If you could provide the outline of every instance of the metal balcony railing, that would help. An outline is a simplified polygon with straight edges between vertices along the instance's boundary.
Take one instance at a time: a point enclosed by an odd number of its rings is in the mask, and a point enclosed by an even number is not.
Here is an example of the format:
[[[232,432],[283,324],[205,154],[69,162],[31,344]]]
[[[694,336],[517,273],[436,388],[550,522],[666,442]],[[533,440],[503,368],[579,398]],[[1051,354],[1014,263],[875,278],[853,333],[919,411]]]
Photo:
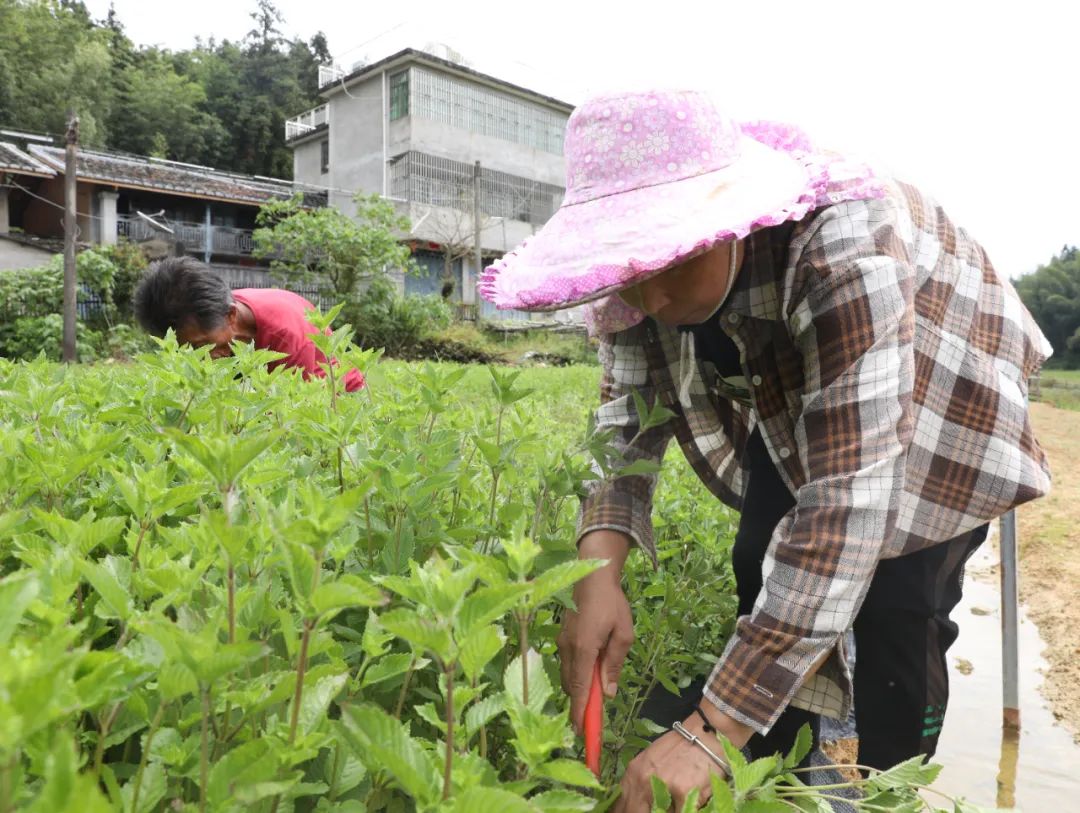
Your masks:
[[[345,71],[336,65],[320,65],[318,69],[318,87],[322,88],[339,80],[345,76]]]
[[[166,224],[172,230],[172,234],[159,230],[143,219],[119,216],[117,222],[117,234],[133,242],[140,242],[153,239],[161,239],[176,243],[181,243],[187,252],[206,252],[208,245],[212,254],[232,256],[250,256],[255,248],[251,230],[222,226],[213,226],[208,227],[204,224],[180,221],[170,221]]]
[[[329,123],[329,107],[325,104],[285,121],[285,138],[288,140],[299,137]]]

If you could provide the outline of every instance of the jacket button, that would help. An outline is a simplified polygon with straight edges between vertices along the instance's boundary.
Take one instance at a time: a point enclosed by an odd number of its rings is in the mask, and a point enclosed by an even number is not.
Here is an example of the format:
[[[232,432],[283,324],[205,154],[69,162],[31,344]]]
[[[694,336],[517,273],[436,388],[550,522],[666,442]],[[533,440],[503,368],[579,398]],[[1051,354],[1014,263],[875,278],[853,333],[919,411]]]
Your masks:
[[[787,459],[791,453],[789,448],[785,447],[781,447],[778,451],[778,454],[781,459]]]
[[[759,375],[753,375],[751,381],[754,386],[760,386],[762,382],[762,377]]]

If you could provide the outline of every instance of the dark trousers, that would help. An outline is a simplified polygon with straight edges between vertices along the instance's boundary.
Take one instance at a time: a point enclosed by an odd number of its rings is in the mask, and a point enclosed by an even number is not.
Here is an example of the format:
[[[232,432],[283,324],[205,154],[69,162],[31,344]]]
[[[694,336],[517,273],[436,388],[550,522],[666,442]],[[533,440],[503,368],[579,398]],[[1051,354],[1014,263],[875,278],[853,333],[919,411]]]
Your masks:
[[[930,756],[935,752],[948,701],[947,651],[957,637],[958,627],[948,616],[960,600],[964,563],[985,538],[989,527],[985,525],[956,538],[910,554],[880,561],[854,625],[855,646],[854,695],[860,764],[883,770],[920,753]],[[750,613],[762,587],[762,563],[775,526],[794,503],[766,449],[758,431],[753,432],[747,451],[750,473],[743,510],[732,553],[741,616]],[[818,745],[819,716],[790,706],[766,736],[754,735],[748,744],[754,758],[789,750],[800,727],[809,722]]]

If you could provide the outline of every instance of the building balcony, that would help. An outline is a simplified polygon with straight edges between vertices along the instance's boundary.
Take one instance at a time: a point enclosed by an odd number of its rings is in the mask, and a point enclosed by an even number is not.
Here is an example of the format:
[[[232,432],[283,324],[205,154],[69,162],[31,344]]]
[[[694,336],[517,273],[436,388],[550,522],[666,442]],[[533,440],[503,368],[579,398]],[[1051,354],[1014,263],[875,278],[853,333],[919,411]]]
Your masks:
[[[180,221],[169,221],[167,225],[173,234],[158,229],[147,221],[137,217],[117,216],[117,234],[135,243],[156,239],[162,239],[172,243],[182,244],[185,251],[191,253],[205,253],[224,256],[251,256],[254,249],[254,242],[251,230]]]
[[[324,104],[285,121],[285,137],[286,141],[301,137],[329,124],[329,106]]]
[[[319,65],[318,70],[318,86],[320,89],[340,80],[346,75],[345,71],[337,65]]]

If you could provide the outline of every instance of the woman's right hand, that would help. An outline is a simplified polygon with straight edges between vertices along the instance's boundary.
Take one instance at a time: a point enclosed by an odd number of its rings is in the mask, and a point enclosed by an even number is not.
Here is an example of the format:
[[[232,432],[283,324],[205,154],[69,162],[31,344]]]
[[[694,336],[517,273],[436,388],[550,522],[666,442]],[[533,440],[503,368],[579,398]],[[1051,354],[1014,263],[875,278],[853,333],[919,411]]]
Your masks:
[[[628,601],[621,587],[622,569],[632,544],[630,537],[618,531],[600,530],[585,534],[579,545],[579,559],[607,559],[609,563],[576,584],[572,595],[578,611],[565,613],[557,643],[560,659],[562,687],[571,698],[570,720],[576,732],[581,733],[594,663],[602,655],[601,673],[604,693],[610,698],[615,695],[622,666],[634,640],[633,621]]]

